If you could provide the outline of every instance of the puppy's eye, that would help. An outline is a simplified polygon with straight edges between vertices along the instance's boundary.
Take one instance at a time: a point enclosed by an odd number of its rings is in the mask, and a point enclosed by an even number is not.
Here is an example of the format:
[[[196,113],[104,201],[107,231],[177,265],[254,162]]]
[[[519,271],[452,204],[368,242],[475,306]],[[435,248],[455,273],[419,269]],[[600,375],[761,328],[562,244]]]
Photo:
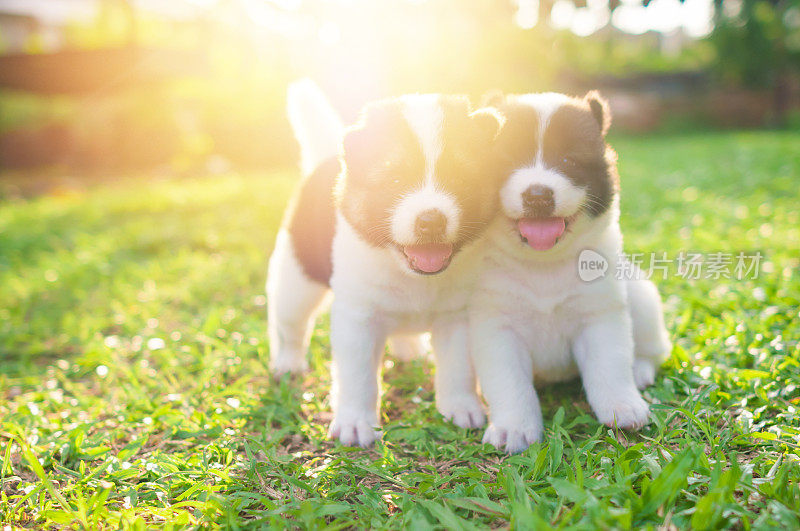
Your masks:
[[[566,156],[562,158],[562,163],[566,165],[571,167],[576,165],[577,164],[575,160],[572,157]]]

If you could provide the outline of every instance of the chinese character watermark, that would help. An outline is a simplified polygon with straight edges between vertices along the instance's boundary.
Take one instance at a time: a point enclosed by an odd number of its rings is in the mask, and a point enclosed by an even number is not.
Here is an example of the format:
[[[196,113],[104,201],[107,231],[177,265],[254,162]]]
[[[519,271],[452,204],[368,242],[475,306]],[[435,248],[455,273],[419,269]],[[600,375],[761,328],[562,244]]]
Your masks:
[[[736,254],[725,252],[704,253],[681,251],[672,258],[665,252],[661,252],[622,254],[616,257],[613,268],[613,278],[620,280],[649,279],[667,279],[672,271],[679,278],[687,280],[710,279],[714,280],[725,279],[743,280],[748,279],[757,279],[761,270],[763,256],[760,251],[750,253],[740,252]],[[588,283],[606,276],[611,268],[610,262],[605,256],[591,249],[585,249],[580,253],[578,261],[578,277]]]

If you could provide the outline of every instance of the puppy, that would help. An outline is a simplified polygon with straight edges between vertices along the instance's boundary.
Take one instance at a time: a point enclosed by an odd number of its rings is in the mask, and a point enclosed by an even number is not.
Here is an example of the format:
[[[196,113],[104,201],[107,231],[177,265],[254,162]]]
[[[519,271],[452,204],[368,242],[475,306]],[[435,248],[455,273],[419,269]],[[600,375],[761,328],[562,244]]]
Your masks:
[[[588,401],[599,421],[612,427],[639,428],[648,421],[649,408],[638,391],[653,382],[655,371],[671,350],[664,324],[659,294],[653,284],[644,280],[619,280],[614,277],[623,243],[619,225],[619,186],[615,153],[604,141],[611,120],[605,101],[593,92],[580,99],[552,93],[510,96],[495,103],[507,121],[496,141],[497,156],[507,178],[500,191],[501,213],[486,232],[486,259],[470,303],[472,353],[480,385],[490,409],[490,422],[483,440],[511,452],[520,452],[543,435],[542,415],[532,379],[538,383],[559,381],[581,376]],[[578,277],[578,257],[584,249],[591,249],[609,260],[607,275],[589,283]]]
[[[267,285],[271,366],[274,375],[304,370],[314,314],[326,294],[332,291],[331,332],[334,419],[329,434],[347,445],[369,446],[377,437],[380,362],[387,336],[400,336],[403,350],[420,350],[415,336],[429,330],[437,366],[435,382],[437,409],[461,427],[479,427],[485,420],[469,358],[466,307],[474,262],[469,257],[475,242],[496,213],[501,174],[490,163],[493,143],[502,121],[493,110],[471,110],[467,98],[435,95],[411,95],[367,105],[358,123],[346,130],[314,84],[305,80],[290,87],[287,112],[302,151],[302,167],[306,174],[284,218],[269,265]]]

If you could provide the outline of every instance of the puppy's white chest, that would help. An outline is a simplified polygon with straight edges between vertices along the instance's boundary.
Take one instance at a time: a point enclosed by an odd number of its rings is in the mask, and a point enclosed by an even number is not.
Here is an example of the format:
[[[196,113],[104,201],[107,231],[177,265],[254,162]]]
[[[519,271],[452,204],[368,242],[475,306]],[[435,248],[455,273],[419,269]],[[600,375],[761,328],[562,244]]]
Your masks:
[[[503,265],[495,263],[483,280],[483,289],[488,288],[491,299],[484,302],[493,306],[502,315],[503,319],[523,342],[532,363],[535,380],[545,382],[562,381],[575,377],[577,372],[572,353],[572,343],[585,320],[587,299],[587,286],[578,279],[577,270],[568,264],[537,267],[535,272],[530,265],[512,261]]]
[[[578,331],[580,319],[569,300],[558,302],[548,309],[541,311],[532,306],[529,311],[525,312],[525,323],[518,322],[516,327],[526,345],[527,350],[532,360],[535,381],[562,381],[576,376],[577,370],[573,359],[571,347],[573,339]]]
[[[434,276],[413,276],[401,269],[398,257],[394,256],[392,249],[380,249],[372,247],[361,240],[344,220],[340,218],[333,244],[333,272],[331,283],[335,298],[345,300],[384,323],[393,332],[412,332],[429,330],[432,321],[440,314],[465,309],[467,298],[459,280],[464,276],[453,271],[457,264],[453,264],[449,270]]]

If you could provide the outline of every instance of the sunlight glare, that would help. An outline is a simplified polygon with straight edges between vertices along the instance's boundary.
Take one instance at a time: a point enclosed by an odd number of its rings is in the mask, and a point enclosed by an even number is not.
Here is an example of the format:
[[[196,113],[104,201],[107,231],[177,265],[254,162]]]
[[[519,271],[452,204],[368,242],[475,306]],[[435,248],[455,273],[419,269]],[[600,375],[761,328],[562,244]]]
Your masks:
[[[569,29],[575,14],[576,7],[571,0],[557,0],[552,7],[550,15],[550,24],[556,29]]]
[[[323,23],[318,32],[318,37],[322,43],[328,46],[333,46],[339,43],[341,36],[339,25],[334,22],[329,21],[324,23]]]
[[[514,16],[514,21],[517,26],[523,29],[531,29],[535,27],[538,22],[539,0],[518,0],[518,6],[517,11]]]
[[[242,5],[249,19],[260,28],[259,32],[268,31],[286,37],[295,37],[304,35],[308,33],[302,19],[296,16],[292,11],[298,9],[302,0],[279,0],[275,2],[266,2],[262,0],[243,0]]]
[[[552,7],[550,15],[550,24],[554,29],[568,30],[582,37],[589,36],[607,25],[610,19],[608,5],[606,0],[589,0],[586,7],[576,8],[572,0],[557,0]]]
[[[638,35],[652,30],[663,33],[668,33],[683,28],[690,37],[701,37],[707,35],[713,29],[713,8],[711,0],[687,0],[682,4],[677,0],[654,0],[647,8],[637,2],[625,2],[613,12],[612,24],[618,29],[625,32]]]
[[[576,9],[570,28],[576,35],[584,37],[588,36],[601,29],[609,23],[610,15],[607,0],[588,0],[587,7]]]
[[[700,38],[709,35],[713,29],[713,25],[714,9],[712,0],[686,0],[682,7],[683,11],[683,27],[689,36],[695,38]]]
[[[56,24],[66,20],[87,20],[97,15],[98,8],[97,4],[91,0],[1,0],[2,8],[5,13],[25,15],[32,15],[46,22]]]

